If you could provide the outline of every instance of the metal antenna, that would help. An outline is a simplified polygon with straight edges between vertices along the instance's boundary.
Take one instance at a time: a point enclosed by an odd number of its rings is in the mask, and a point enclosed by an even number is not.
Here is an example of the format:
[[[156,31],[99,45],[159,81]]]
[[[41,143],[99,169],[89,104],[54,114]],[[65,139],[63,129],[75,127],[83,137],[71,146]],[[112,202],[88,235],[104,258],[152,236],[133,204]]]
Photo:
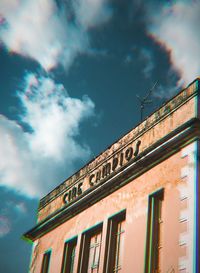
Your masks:
[[[152,103],[153,101],[148,98],[152,95],[152,93],[156,86],[158,82],[156,81],[153,86],[149,91],[146,96],[142,98],[138,95],[136,95],[136,96],[140,103],[141,118],[141,122],[143,119],[143,115],[144,107],[148,104]]]

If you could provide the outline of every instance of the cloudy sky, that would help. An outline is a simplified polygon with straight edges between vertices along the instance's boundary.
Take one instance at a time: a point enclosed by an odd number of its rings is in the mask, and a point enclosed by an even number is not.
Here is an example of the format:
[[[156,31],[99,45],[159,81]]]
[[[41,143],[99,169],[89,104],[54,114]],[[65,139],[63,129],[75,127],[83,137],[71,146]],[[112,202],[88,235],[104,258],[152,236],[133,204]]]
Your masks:
[[[184,0],[175,1],[139,0],[0,0],[0,201],[0,272],[9,273],[26,273],[28,269],[31,246],[20,239],[21,235],[36,224],[36,211],[39,199],[55,187],[75,171],[140,122],[140,106],[136,95],[143,97],[157,81],[157,84],[152,95],[152,104],[145,109],[145,117],[165,101],[200,75],[200,36],[199,27],[200,1]]]

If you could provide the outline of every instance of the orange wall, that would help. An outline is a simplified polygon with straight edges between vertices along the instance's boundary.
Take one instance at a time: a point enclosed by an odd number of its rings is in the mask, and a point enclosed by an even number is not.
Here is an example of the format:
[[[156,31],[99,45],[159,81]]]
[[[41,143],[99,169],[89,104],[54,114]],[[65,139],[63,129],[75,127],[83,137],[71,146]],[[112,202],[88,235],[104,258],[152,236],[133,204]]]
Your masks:
[[[83,190],[90,188],[89,181],[89,176],[97,171],[103,164],[103,163],[111,161],[114,155],[117,157],[119,148],[123,150],[130,146],[135,147],[137,141],[140,140],[141,142],[139,153],[140,153],[171,132],[177,128],[181,125],[193,118],[196,114],[195,109],[195,98],[192,98],[187,102],[182,105],[178,110],[168,115],[162,120],[161,120],[151,128],[150,128],[142,134],[136,139],[134,139],[134,135],[139,131],[145,128],[147,122],[150,124],[155,114],[151,116],[137,127],[130,132],[116,143],[114,144],[96,159],[90,163],[87,167],[87,172],[80,181],[79,179],[73,183],[71,187],[77,184],[81,181],[83,182]],[[38,216],[38,221],[44,220],[48,215],[65,206],[66,206],[63,201],[63,197],[66,192],[66,185],[65,190],[52,201],[39,211]],[[126,145],[130,142],[129,146]],[[69,187],[67,190],[71,189]]]
[[[191,267],[192,261],[193,237],[193,227],[194,221],[193,217],[194,209],[194,173],[195,167],[194,163],[195,149],[195,142],[194,142],[161,163],[151,169],[133,181],[119,189],[74,217],[37,240],[34,244],[33,255],[30,273],[40,273],[43,254],[47,249],[51,248],[52,250],[49,273],[56,273],[61,272],[61,267],[64,243],[68,239],[74,236],[78,235],[78,248],[80,242],[81,234],[84,230],[93,226],[99,222],[103,222],[103,238],[105,237],[107,221],[108,217],[126,208],[125,239],[123,263],[121,273],[141,273],[144,269],[147,211],[148,205],[148,195],[161,188],[164,188],[163,215],[162,253],[162,272],[167,272],[171,267],[178,273],[178,268],[182,267],[186,264],[188,272],[192,272]],[[104,245],[101,249],[100,273],[102,272]],[[76,264],[78,259],[78,255],[76,255]],[[180,242],[182,239],[182,246]]]

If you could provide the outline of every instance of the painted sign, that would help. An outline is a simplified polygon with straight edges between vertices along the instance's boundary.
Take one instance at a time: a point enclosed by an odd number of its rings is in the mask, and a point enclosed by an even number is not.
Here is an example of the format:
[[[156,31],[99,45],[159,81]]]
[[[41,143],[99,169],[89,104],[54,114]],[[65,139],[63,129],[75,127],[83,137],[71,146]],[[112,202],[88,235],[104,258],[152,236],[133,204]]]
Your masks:
[[[89,186],[86,188],[90,188],[94,186],[104,179],[107,178],[114,172],[121,167],[125,165],[129,162],[135,157],[139,154],[139,150],[141,142],[142,141],[138,140],[134,148],[132,146],[128,146],[125,150],[123,150],[112,158],[107,162],[106,163],[101,165],[98,169],[91,173],[89,177]],[[63,199],[64,203],[67,204],[74,200],[78,197],[83,193],[83,183],[86,181],[81,181],[83,182],[80,182],[65,193]]]

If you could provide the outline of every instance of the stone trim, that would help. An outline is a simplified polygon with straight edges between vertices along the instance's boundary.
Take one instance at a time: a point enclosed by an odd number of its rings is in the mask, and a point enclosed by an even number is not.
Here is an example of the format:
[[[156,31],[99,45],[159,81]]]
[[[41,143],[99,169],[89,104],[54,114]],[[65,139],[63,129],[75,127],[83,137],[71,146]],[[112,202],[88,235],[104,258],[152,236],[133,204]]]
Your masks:
[[[24,235],[25,238],[33,241],[42,236],[66,221],[100,200],[108,195],[136,178],[181,149],[182,148],[189,143],[195,140],[200,138],[200,119],[194,118],[179,127],[168,135],[164,137],[139,155],[130,162],[128,166],[123,166],[118,172],[113,174],[109,179],[105,179],[95,186],[87,190],[79,197],[73,202],[48,216],[47,218],[39,223],[33,228]]]

